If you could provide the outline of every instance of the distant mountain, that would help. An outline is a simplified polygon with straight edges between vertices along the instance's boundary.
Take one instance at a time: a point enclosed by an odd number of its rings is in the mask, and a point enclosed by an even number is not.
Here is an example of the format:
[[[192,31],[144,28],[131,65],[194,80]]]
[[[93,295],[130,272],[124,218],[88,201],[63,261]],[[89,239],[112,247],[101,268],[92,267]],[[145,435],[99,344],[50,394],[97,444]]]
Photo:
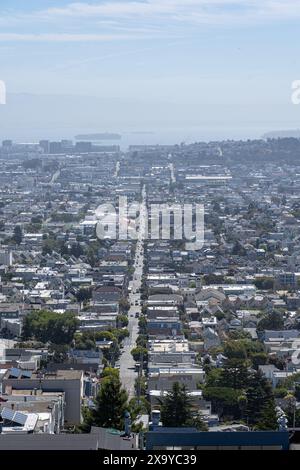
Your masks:
[[[296,130],[291,130],[273,131],[265,133],[262,137],[263,139],[267,139],[286,138],[295,138],[299,139],[300,137],[300,129],[294,129]]]
[[[75,136],[75,139],[78,140],[88,140],[92,141],[105,140],[120,140],[122,139],[122,135],[115,133],[95,133],[91,134],[80,134]]]

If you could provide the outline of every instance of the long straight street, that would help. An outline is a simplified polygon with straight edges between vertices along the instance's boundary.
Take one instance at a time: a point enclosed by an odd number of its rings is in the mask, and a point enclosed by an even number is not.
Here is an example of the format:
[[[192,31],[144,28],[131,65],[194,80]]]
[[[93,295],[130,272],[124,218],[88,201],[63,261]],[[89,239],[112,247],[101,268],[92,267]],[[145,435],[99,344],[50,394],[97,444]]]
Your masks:
[[[130,308],[128,314],[128,328],[130,336],[123,341],[123,350],[119,360],[120,368],[120,376],[123,386],[128,391],[129,399],[134,397],[135,393],[135,380],[138,375],[135,369],[135,362],[131,354],[131,350],[136,346],[136,342],[138,335],[138,328],[139,317],[142,310],[140,288],[141,290],[143,272],[144,258],[144,240],[146,211],[146,191],[144,186],[142,193],[142,201],[140,209],[140,222],[135,254],[133,278],[129,285],[129,295],[128,299],[130,304]]]

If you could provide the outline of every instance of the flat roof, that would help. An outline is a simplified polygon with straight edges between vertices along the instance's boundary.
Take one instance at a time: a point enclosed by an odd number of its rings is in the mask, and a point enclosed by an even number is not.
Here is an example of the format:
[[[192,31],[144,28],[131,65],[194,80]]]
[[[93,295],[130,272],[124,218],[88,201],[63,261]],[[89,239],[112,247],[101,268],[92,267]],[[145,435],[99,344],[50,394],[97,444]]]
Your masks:
[[[40,380],[38,379],[45,380],[78,380],[82,378],[83,372],[79,370],[56,370],[58,371],[51,373],[53,372],[43,374],[36,372],[32,372],[31,377],[21,378],[22,379],[14,378],[10,378],[10,369],[8,369],[6,374],[5,375],[4,379],[13,380],[23,381],[28,380]]]

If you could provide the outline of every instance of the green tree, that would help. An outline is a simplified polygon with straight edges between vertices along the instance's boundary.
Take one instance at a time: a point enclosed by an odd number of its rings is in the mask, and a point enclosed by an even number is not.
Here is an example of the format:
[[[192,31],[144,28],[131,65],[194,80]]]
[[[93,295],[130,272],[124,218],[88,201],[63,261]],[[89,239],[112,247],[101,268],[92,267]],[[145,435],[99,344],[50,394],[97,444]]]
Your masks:
[[[246,256],[246,251],[242,244],[238,241],[237,241],[234,246],[232,250],[232,255]]]
[[[190,426],[194,427],[199,431],[206,432],[208,431],[208,427],[206,423],[205,423],[201,414],[196,414],[198,415],[193,416],[189,424]]]
[[[117,318],[117,324],[119,328],[122,328],[127,326],[128,324],[128,317],[125,315],[118,315]]]
[[[145,316],[141,316],[139,319],[139,322],[138,322],[140,334],[146,334],[147,332],[147,318]]]
[[[137,338],[136,342],[137,346],[142,346],[140,347],[146,348],[147,346],[148,339],[147,335],[139,335]]]
[[[247,352],[244,341],[242,340],[230,340],[225,343],[224,348],[224,354],[227,358],[232,359],[230,358],[242,359],[246,359],[247,357]]]
[[[33,338],[44,343],[50,342],[59,345],[65,345],[69,344],[73,341],[75,333],[78,327],[78,321],[73,313],[69,313],[61,314],[44,310],[34,311],[28,314],[24,319],[22,335],[24,340],[32,339]]]
[[[119,302],[119,306],[121,311],[126,313],[128,312],[130,308],[130,304],[128,300],[125,298],[121,298]]]
[[[140,346],[136,346],[138,347],[133,348],[131,352],[132,355],[135,361],[140,361],[142,357],[144,361],[146,361],[148,356],[148,352],[147,349]]]
[[[262,277],[255,279],[254,283],[257,288],[263,290],[273,290],[274,286],[274,280],[271,278],[265,277]]]
[[[143,395],[145,396],[147,392],[147,381],[145,377],[143,376],[135,379],[135,389],[136,395]]]
[[[76,295],[77,301],[80,302],[86,302],[90,300],[92,296],[92,289],[90,288],[81,288],[77,291]]]
[[[84,254],[84,250],[83,249],[79,243],[75,244],[73,244],[70,251],[70,254],[76,258],[78,258]]]
[[[260,371],[256,371],[249,379],[249,384],[246,392],[247,404],[245,415],[249,424],[258,429],[271,430],[277,428],[276,414],[275,409],[275,401],[271,386],[267,379],[262,374]]]
[[[68,357],[68,345],[52,344],[49,349],[49,353],[52,354],[52,359],[54,363],[62,363],[66,361]]]
[[[277,368],[281,370],[284,370],[286,366],[285,360],[276,356],[269,356],[268,361],[269,364],[272,364]]]
[[[128,329],[123,327],[123,328],[114,329],[112,330],[119,344],[120,343],[121,343],[125,338],[130,336],[129,330]]]
[[[136,397],[132,398],[129,403],[129,411],[131,415],[131,420],[133,421],[136,419],[138,415],[145,414],[150,414],[151,410],[151,407],[149,401],[144,397],[142,395],[139,399]]]
[[[277,311],[274,311],[269,314],[265,315],[259,322],[257,326],[258,331],[259,330],[282,330],[284,327],[284,322],[283,317],[281,313]]]
[[[101,375],[101,378],[109,378],[113,376],[114,377],[119,378],[119,373],[118,369],[117,369],[110,367],[106,367],[103,371]]]
[[[263,407],[261,411],[260,417],[255,428],[255,429],[263,431],[268,430],[272,430],[274,431],[278,429],[277,417],[276,414],[275,407],[275,403],[274,399],[270,400],[267,400],[266,404]]]
[[[185,385],[175,382],[173,385],[172,390],[168,392],[165,398],[161,400],[159,400],[161,408],[161,419],[164,427],[181,427],[188,426],[192,419],[192,407],[190,398],[188,395]]]
[[[94,334],[90,332],[86,332],[82,333],[77,333],[74,335],[75,345],[75,349],[84,350],[92,350],[96,348],[95,337],[94,339]]]
[[[231,416],[234,418],[239,419],[241,415],[240,404],[239,399],[242,393],[242,390],[236,390],[230,387],[205,387],[203,391],[203,398],[212,402],[212,409],[220,415]]]
[[[123,389],[118,375],[114,373],[109,373],[101,380],[101,387],[95,401],[95,409],[91,411],[87,419],[87,424],[90,426],[96,426],[108,428],[114,428],[120,430],[122,430],[124,426],[124,414],[128,406],[127,400],[128,400],[127,392]]]
[[[249,372],[247,366],[245,362],[237,359],[232,359],[227,361],[224,368],[221,372],[219,382],[220,386],[233,388],[235,390],[245,389],[247,387],[249,379]]]
[[[250,358],[252,362],[254,368],[257,369],[260,365],[264,365],[267,364],[268,360],[268,355],[264,352],[260,352],[252,354],[251,354]]]

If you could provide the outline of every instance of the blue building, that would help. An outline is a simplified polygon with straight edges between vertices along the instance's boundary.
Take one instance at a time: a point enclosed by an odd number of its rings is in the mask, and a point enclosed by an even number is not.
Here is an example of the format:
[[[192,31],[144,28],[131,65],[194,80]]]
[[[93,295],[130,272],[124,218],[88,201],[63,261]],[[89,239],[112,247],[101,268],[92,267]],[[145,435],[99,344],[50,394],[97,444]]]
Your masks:
[[[222,450],[226,449],[239,450],[289,450],[289,432],[284,432],[274,431],[240,432],[200,432],[193,428],[166,428],[157,426],[145,434],[146,442],[146,450],[172,449],[209,450]]]

